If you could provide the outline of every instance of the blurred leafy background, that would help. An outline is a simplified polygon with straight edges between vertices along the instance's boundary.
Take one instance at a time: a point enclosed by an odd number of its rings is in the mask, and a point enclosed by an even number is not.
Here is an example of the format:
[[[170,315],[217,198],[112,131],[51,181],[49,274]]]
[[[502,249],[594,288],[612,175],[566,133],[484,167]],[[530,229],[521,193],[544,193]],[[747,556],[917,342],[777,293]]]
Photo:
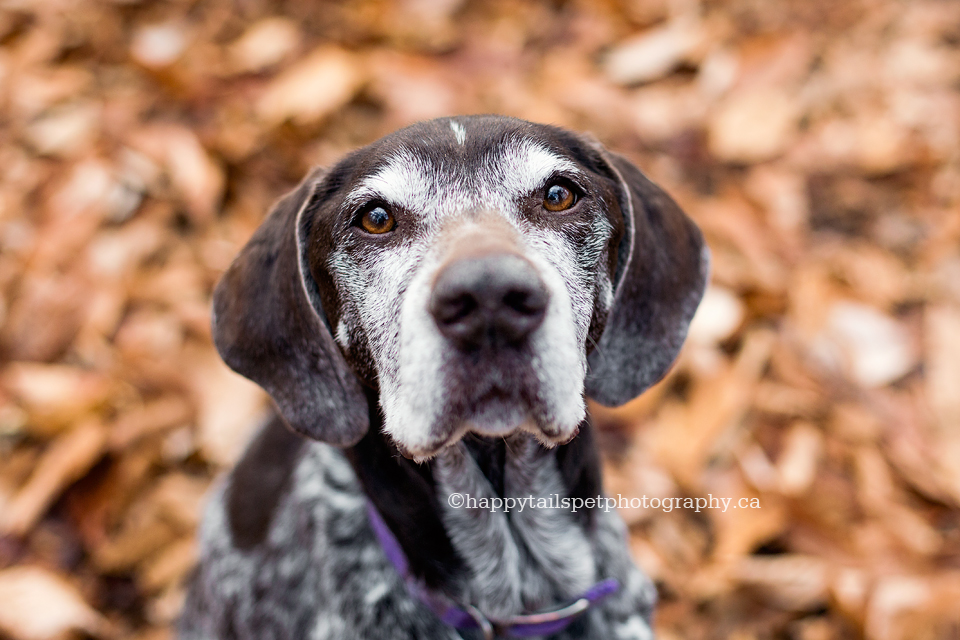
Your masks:
[[[194,534],[204,492],[235,458],[266,409],[263,393],[222,366],[212,349],[208,325],[210,289],[272,203],[309,170],[413,121],[441,115],[494,112],[586,130],[630,157],[670,191],[704,230],[713,251],[713,279],[679,363],[665,381],[622,409],[595,408],[606,458],[607,492],[627,497],[759,497],[762,508],[706,512],[626,510],[634,555],[661,591],[657,624],[661,639],[927,639],[960,637],[960,3],[949,0],[396,0],[268,2],[264,0],[7,0],[0,7],[0,638],[28,640],[82,636],[167,640],[183,599],[183,585],[196,556]]]

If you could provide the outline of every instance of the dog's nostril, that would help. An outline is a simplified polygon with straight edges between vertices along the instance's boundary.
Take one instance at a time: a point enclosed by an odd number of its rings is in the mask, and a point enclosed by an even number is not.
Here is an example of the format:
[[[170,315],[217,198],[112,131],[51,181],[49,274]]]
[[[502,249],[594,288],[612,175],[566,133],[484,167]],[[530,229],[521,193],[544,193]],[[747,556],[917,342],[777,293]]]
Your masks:
[[[528,290],[511,290],[506,293],[503,298],[503,302],[506,307],[522,314],[527,314],[532,315],[540,313],[545,309],[547,300],[545,295],[542,295],[543,290],[539,289],[534,291]]]
[[[517,344],[538,327],[542,322],[549,298],[546,288],[532,265],[520,256],[506,254],[459,260],[445,267],[435,281],[429,308],[440,331],[460,348],[473,349],[487,344],[494,346],[504,343]]]
[[[526,312],[527,306],[526,302],[529,296],[526,291],[519,291],[513,290],[507,292],[503,298],[503,302],[506,306],[522,313]]]
[[[434,312],[435,318],[440,322],[449,324],[457,322],[465,318],[475,311],[478,307],[477,301],[472,295],[466,294],[462,294],[445,300],[441,300]]]

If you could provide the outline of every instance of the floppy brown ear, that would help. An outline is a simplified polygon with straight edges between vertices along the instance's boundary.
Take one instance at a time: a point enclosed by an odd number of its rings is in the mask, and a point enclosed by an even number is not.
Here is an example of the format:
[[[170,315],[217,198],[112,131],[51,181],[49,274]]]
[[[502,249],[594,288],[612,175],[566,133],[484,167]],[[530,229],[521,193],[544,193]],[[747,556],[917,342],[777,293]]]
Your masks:
[[[608,406],[621,405],[636,397],[664,376],[675,359],[686,335],[689,324],[703,294],[709,272],[709,253],[699,229],[668,195],[631,163],[622,157],[603,150],[603,156],[620,181],[619,205],[625,219],[625,232],[619,246],[617,271],[614,284],[614,300],[603,334],[589,357],[589,370],[586,382],[586,394],[598,402]]]
[[[293,429],[311,438],[343,446],[357,443],[369,427],[366,399],[359,382],[333,340],[321,307],[313,294],[316,288],[305,265],[298,235],[299,220],[304,211],[316,204],[312,201],[322,174],[318,170],[304,180],[298,188],[280,200],[223,276],[214,293],[213,335],[215,344],[223,360],[234,370],[257,383],[270,394],[284,419]]]

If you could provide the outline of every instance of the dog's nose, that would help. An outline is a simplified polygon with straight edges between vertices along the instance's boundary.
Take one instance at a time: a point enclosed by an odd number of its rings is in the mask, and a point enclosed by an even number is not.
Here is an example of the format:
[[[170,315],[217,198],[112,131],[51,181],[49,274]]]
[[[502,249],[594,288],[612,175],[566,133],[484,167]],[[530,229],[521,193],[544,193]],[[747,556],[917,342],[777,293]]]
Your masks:
[[[505,344],[518,344],[541,324],[545,316],[549,295],[544,284],[532,264],[520,256],[509,254],[499,254],[458,260],[444,267],[434,283],[429,309],[440,331],[458,347],[467,350]]]

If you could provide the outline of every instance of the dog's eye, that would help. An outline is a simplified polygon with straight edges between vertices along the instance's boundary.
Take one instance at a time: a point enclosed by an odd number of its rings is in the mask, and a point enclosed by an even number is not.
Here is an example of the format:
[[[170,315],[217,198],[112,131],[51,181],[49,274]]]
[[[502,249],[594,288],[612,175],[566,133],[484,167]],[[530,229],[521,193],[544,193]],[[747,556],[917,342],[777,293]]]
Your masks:
[[[570,189],[562,184],[554,183],[548,187],[544,195],[543,205],[546,210],[553,212],[563,211],[571,208],[577,202],[577,195]]]
[[[383,206],[375,206],[364,213],[360,219],[360,226],[367,232],[371,234],[383,234],[393,230],[396,225],[396,221],[393,215]]]

